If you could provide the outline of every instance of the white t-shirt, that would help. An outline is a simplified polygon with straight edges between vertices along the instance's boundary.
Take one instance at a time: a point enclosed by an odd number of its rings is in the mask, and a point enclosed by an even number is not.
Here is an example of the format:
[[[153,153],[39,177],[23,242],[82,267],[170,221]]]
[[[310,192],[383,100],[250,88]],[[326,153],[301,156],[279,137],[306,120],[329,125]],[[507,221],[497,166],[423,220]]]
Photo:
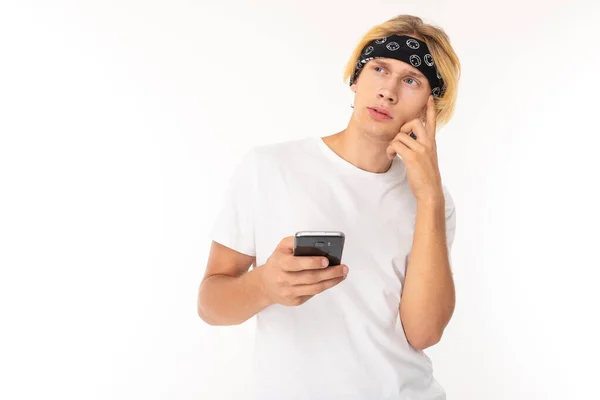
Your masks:
[[[431,362],[424,352],[416,350],[406,340],[399,316],[400,297],[412,244],[417,204],[407,180],[405,165],[400,157],[395,158],[390,169],[384,173],[372,173],[358,168],[341,158],[326,145],[320,137],[309,138],[255,147],[246,153],[232,177],[229,190],[212,232],[212,239],[239,252],[256,257],[256,265],[263,265],[282,239],[301,230],[325,230],[344,231],[346,238],[342,260],[349,268],[349,274],[343,282],[296,307],[271,305],[257,315],[254,355],[254,390],[247,398],[266,400],[398,399],[405,400],[441,400],[446,398],[444,389],[433,378]],[[448,248],[453,244],[455,227],[455,213],[452,199],[444,185]]]

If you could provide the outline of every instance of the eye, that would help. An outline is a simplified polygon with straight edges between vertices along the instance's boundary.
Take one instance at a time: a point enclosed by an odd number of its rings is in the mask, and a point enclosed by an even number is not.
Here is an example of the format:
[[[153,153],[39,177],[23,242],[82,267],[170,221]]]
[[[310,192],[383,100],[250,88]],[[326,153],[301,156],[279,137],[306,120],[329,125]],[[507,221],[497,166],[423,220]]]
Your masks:
[[[375,66],[374,69],[378,72],[380,71],[378,70],[379,68],[382,72],[384,69],[384,68],[380,66]]]
[[[414,82],[414,85],[418,85],[419,83],[418,81],[413,78],[407,78],[405,79],[406,80],[404,81],[409,83],[409,85],[413,85]]]

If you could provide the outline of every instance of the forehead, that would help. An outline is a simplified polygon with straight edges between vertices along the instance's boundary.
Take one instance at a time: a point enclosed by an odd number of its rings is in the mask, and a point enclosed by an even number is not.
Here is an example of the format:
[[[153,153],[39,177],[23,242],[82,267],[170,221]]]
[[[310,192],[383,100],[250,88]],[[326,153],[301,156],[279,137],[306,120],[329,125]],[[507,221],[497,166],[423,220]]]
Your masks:
[[[396,59],[388,58],[376,58],[369,61],[372,63],[377,64],[387,68],[391,71],[394,71],[400,73],[411,73],[419,77],[426,78],[418,69],[407,63]]]

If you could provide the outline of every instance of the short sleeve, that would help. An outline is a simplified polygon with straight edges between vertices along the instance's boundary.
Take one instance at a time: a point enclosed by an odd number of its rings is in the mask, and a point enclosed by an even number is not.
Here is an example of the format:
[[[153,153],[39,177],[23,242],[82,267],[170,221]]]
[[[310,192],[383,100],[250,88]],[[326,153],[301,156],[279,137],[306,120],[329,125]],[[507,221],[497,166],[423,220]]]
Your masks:
[[[451,261],[451,252],[455,237],[456,227],[456,209],[454,201],[447,188],[444,187],[445,207],[445,215],[446,235],[446,239],[448,251],[448,255]]]
[[[238,252],[252,256],[256,255],[254,234],[255,230],[255,206],[257,191],[257,168],[255,151],[252,149],[247,152],[236,166],[232,175],[229,180],[222,204],[219,209],[211,231],[211,239]]]

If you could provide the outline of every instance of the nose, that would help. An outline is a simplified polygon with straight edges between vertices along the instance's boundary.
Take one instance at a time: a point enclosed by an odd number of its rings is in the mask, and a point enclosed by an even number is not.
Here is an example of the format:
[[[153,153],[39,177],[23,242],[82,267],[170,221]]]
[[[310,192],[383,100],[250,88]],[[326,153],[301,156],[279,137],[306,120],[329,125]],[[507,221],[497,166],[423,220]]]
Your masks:
[[[391,102],[389,103],[395,104],[397,100],[397,96],[394,91],[389,90],[391,89],[386,88],[382,88],[378,91],[378,95],[377,93],[379,99],[386,99],[384,100]]]

